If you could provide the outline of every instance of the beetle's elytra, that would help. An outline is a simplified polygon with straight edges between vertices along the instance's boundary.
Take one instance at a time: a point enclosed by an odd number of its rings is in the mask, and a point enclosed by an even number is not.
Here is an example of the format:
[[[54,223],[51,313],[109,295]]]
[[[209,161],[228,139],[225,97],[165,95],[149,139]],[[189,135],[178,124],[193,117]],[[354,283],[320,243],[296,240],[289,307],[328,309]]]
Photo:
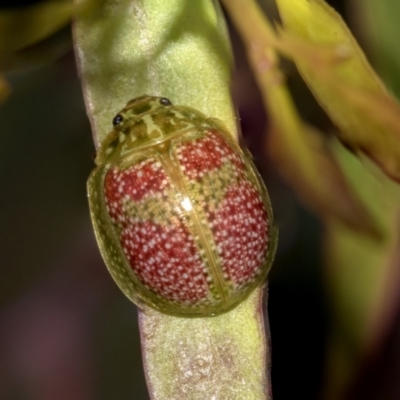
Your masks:
[[[175,106],[166,98],[143,96],[129,102],[113,119],[114,128],[100,146],[96,159],[97,168],[92,172],[88,182],[88,192],[91,214],[96,236],[102,255],[111,274],[124,293],[139,306],[144,304],[162,312],[178,316],[206,316],[217,315],[232,309],[250,294],[254,288],[264,282],[275,252],[276,236],[273,226],[273,217],[267,192],[250,159],[231,138],[221,123],[189,107]]]

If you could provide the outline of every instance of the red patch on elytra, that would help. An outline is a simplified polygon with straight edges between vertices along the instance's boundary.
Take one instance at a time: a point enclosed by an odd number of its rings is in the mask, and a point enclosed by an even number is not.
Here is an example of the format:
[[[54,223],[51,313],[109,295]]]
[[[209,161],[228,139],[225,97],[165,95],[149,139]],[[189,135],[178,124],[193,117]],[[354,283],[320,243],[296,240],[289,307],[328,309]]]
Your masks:
[[[112,168],[106,173],[104,185],[105,189],[106,202],[110,216],[115,222],[122,213],[122,199],[127,196],[134,201],[138,202],[158,192],[162,192],[169,184],[168,178],[160,162],[153,160],[147,160],[130,167],[125,170],[121,170],[117,168]]]
[[[200,179],[206,173],[216,169],[220,168],[223,163],[229,161],[234,164],[238,172],[244,172],[244,165],[241,159],[232,149],[222,135],[217,130],[211,129],[207,132],[206,136],[180,145],[177,150],[178,159],[183,169],[186,176],[190,179]]]
[[[257,273],[262,268],[267,249],[268,239],[268,225],[267,214],[260,196],[256,189],[249,182],[243,182],[239,185],[236,185],[229,188],[220,206],[214,215],[210,215],[210,220],[213,224],[213,228],[214,238],[218,248],[222,264],[223,272],[227,274],[230,280],[239,285],[243,284],[251,280]]]
[[[168,227],[149,221],[129,225],[122,230],[121,243],[128,260],[137,277],[146,285],[161,296],[174,301],[194,303],[207,297],[208,288],[204,273],[205,266],[198,255],[198,250],[192,238],[187,229],[182,223],[178,222]]]

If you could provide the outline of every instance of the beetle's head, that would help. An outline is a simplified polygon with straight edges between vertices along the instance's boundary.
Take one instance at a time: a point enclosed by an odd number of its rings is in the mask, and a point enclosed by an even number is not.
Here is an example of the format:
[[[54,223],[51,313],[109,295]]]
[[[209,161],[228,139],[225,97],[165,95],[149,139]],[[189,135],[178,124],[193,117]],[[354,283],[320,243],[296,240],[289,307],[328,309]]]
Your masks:
[[[113,130],[109,133],[101,144],[95,162],[99,165],[122,157],[133,149],[155,143],[162,140],[165,133],[162,128],[162,121],[168,119],[168,114],[167,109],[172,109],[172,104],[170,100],[164,97],[160,97],[144,95],[128,102],[125,107],[116,114],[112,120]]]
[[[164,97],[160,97],[144,95],[129,101],[123,109],[115,115],[112,121],[114,127],[101,144],[96,160],[96,164],[99,165],[119,159],[137,149],[161,144],[170,137],[200,124],[206,119],[203,114],[189,107],[172,105],[171,101]]]
[[[121,131],[128,129],[142,120],[145,119],[146,115],[151,115],[155,113],[160,110],[173,105],[168,98],[144,95],[144,96],[139,97],[132,100],[127,103],[124,109],[123,109],[113,118],[112,123],[115,129]]]

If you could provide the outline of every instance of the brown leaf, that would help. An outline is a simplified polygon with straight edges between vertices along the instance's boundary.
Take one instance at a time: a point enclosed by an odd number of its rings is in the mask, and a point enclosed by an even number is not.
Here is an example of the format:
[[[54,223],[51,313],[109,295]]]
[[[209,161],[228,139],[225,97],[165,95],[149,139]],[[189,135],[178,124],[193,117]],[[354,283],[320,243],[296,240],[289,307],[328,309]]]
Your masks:
[[[10,86],[2,74],[0,74],[0,104],[3,104],[9,96],[11,92],[11,90]]]

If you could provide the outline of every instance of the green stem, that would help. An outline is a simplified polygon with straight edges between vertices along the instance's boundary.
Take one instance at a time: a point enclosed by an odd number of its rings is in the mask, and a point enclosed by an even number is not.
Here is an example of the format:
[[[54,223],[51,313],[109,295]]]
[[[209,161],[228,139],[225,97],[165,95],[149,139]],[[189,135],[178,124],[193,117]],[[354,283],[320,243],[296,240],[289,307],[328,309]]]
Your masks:
[[[91,121],[96,148],[110,130],[112,117],[129,100],[145,93],[166,96],[176,104],[191,106],[212,117],[222,120],[232,134],[236,137],[236,122],[230,97],[230,85],[231,53],[224,20],[216,0],[119,0],[105,0],[101,9],[81,17],[75,22],[74,35],[76,50],[88,114]],[[271,399],[268,394],[269,380],[266,373],[266,347],[262,308],[262,292],[261,287],[234,310],[218,317],[189,319],[172,317],[147,309],[139,311],[144,363],[151,399],[227,399],[231,400],[256,399]]]

